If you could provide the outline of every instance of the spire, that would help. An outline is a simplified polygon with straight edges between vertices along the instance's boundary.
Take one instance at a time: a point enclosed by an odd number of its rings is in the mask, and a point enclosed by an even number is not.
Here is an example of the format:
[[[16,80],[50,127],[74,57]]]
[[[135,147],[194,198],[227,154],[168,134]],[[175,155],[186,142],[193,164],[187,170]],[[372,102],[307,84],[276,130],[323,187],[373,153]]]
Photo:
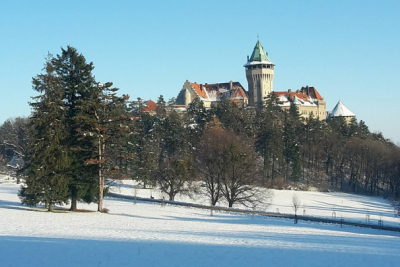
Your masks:
[[[267,54],[264,49],[259,40],[258,40],[255,46],[252,54],[250,58],[250,62],[255,61],[270,61],[267,55]]]

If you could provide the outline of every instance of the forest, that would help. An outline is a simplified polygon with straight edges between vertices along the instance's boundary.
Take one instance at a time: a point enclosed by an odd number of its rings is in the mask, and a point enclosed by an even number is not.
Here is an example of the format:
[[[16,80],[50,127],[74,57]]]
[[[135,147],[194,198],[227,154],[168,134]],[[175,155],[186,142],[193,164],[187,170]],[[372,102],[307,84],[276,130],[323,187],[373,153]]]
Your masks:
[[[32,79],[32,85],[35,95],[30,103],[32,114],[27,118],[19,117],[5,121],[0,127],[0,157],[2,171],[14,171],[21,183],[19,194],[22,203],[32,206],[43,203],[51,212],[56,204],[70,204],[70,210],[77,211],[79,202],[97,202],[99,211],[106,211],[101,201],[107,193],[107,180],[118,179],[134,179],[146,187],[157,187],[172,201],[177,194],[204,194],[210,199],[210,205],[217,205],[222,198],[231,207],[237,203],[253,206],[263,198],[261,188],[286,188],[332,190],[382,196],[395,199],[400,198],[400,148],[378,132],[370,132],[365,122],[354,119],[348,123],[341,117],[318,120],[311,115],[306,119],[301,118],[294,103],[287,111],[280,109],[278,100],[273,93],[266,98],[262,109],[243,108],[223,98],[212,108],[206,109],[200,99],[195,99],[184,113],[174,109],[175,98],[167,101],[160,94],[155,113],[144,111],[145,101],[139,98],[131,101],[128,95],[118,96],[118,89],[110,82],[102,83],[96,80],[92,72],[95,66],[74,48],[69,46],[56,56],[49,55],[42,72]]]

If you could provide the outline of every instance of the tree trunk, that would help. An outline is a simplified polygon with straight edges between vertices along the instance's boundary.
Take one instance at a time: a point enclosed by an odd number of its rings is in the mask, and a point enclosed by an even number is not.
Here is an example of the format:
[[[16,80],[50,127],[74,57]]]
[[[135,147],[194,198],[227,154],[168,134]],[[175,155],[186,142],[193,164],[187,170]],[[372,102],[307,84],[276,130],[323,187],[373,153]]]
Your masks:
[[[71,204],[70,211],[72,211],[76,212],[77,210],[77,200],[74,196],[71,200]]]
[[[99,192],[98,207],[98,211],[101,212],[103,211],[103,200],[104,184],[104,178],[102,176],[101,170],[99,170]]]
[[[53,212],[54,210],[54,208],[53,203],[50,202],[48,206],[48,210],[49,212]]]
[[[275,168],[275,161],[273,158],[272,162],[272,166],[271,179],[271,188],[273,188],[274,184]]]
[[[98,172],[98,179],[99,190],[98,207],[98,211],[101,212],[103,211],[103,201],[104,183],[104,178],[102,168],[103,154],[104,148],[104,144],[101,139],[102,138],[99,138],[98,143],[99,165],[98,166],[99,169]]]
[[[266,155],[264,155],[263,170],[263,176],[262,185],[265,185],[267,178],[267,159]]]

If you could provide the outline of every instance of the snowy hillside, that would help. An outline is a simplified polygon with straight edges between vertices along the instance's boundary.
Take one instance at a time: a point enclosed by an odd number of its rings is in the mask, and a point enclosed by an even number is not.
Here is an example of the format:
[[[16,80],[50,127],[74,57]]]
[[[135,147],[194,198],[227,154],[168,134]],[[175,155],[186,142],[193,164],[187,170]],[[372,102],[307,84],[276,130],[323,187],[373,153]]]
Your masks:
[[[109,198],[105,199],[105,206],[111,210],[109,214],[90,212],[72,213],[68,212],[50,213],[20,205],[16,192],[18,188],[14,181],[2,180],[0,184],[0,238],[1,266],[396,266],[400,260],[400,233],[352,227],[304,222],[294,225],[292,220],[249,216],[220,212],[211,217],[209,211],[189,208],[170,206],[162,207],[157,204],[137,203]],[[336,209],[356,213],[359,206],[351,205],[364,205],[370,207],[372,212],[377,212],[381,202],[374,198],[353,199],[353,196],[344,194],[339,197],[344,205],[336,205]],[[306,201],[307,212],[313,209],[328,212],[329,206],[321,195],[314,193],[304,193],[298,196]],[[290,200],[279,202],[275,191],[274,205],[282,210],[286,209]],[[88,205],[80,204],[79,208],[96,211],[96,205]],[[133,189],[126,185],[122,191]],[[381,213],[389,214],[389,210]]]
[[[292,202],[292,196],[296,194],[301,203],[297,214],[325,218],[331,218],[336,216],[336,220],[342,218],[346,221],[374,224],[377,225],[379,220],[382,220],[383,224],[389,226],[400,227],[400,218],[394,208],[389,201],[380,197],[374,197],[335,192],[328,193],[322,192],[298,191],[286,190],[270,190],[274,193],[269,205],[257,207],[258,210],[277,213],[290,214],[294,213]],[[134,182],[130,180],[113,182],[112,192],[124,195],[134,196],[135,192],[138,197],[148,198],[152,196],[156,199],[162,199],[163,195],[159,190],[152,189],[143,189]],[[186,202],[209,205],[209,201],[205,197],[192,198],[182,195],[177,195],[176,201]],[[227,208],[227,203],[222,202],[218,204]],[[239,205],[234,205],[235,208],[247,208]]]

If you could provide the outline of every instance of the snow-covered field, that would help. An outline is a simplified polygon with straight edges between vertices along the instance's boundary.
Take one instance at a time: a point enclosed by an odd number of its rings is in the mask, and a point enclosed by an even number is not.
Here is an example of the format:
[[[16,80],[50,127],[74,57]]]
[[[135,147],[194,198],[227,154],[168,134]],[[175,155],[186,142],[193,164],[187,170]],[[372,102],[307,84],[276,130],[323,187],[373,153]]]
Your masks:
[[[162,207],[157,204],[139,203],[135,205],[130,201],[109,198],[105,199],[105,205],[110,211],[108,215],[95,212],[75,213],[66,212],[54,213],[45,212],[41,209],[22,207],[16,194],[18,187],[14,181],[2,180],[0,186],[0,266],[286,266],[398,266],[400,259],[400,233],[353,227],[305,222],[294,225],[292,220],[232,214],[226,212],[216,213],[211,217],[209,211],[182,207],[170,206]],[[393,209],[382,199],[339,194],[334,205],[337,213],[362,214],[367,206],[371,214],[381,215],[386,221],[393,216]],[[336,193],[296,192],[301,200],[305,202],[306,213],[317,212],[332,214],[330,198],[336,198]],[[268,208],[277,211],[291,213],[290,203],[293,192],[275,191],[274,203]],[[79,204],[79,208],[96,211],[96,205]],[[133,191],[132,185],[121,185],[121,191],[128,190]],[[151,192],[155,198],[157,192]]]
[[[257,210],[287,214],[294,214],[292,198],[296,194],[301,203],[297,214],[325,218],[331,218],[335,217],[338,221],[342,218],[347,221],[379,225],[377,224],[380,219],[384,225],[389,226],[400,227],[400,218],[397,214],[397,212],[388,200],[382,198],[335,192],[326,193],[322,192],[283,190],[272,190],[273,196],[268,205],[257,207]],[[132,180],[112,182],[111,192],[124,195],[135,196],[135,192],[138,197],[148,198],[152,196],[156,199],[162,199],[163,195],[159,190],[153,189],[143,189]],[[200,197],[194,199],[184,195],[177,195],[175,200],[177,201],[209,205],[209,201],[204,197]],[[234,208],[239,208],[246,209],[246,207],[239,205],[234,205]],[[219,206],[228,207],[227,203],[221,202]],[[169,198],[164,195],[165,200]]]

